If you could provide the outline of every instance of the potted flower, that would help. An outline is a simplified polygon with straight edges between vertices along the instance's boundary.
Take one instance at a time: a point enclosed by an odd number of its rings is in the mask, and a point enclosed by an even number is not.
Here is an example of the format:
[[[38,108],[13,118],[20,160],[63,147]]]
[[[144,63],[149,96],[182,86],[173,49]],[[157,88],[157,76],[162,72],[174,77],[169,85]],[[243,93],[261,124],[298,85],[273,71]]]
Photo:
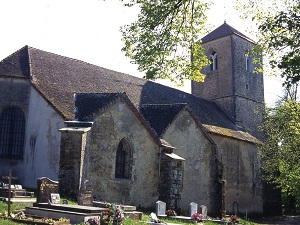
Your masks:
[[[192,214],[191,219],[194,220],[198,222],[202,222],[203,218],[202,214],[197,213],[193,213],[195,214]]]
[[[231,215],[230,219],[232,223],[238,223],[238,217],[235,215]]]

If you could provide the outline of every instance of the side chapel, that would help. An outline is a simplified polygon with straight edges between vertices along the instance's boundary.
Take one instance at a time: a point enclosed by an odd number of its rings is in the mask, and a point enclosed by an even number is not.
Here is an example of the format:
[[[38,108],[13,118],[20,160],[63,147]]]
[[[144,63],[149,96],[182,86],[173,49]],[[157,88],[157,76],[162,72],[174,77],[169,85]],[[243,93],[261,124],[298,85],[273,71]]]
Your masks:
[[[218,215],[225,210],[229,214],[236,212],[240,214],[263,214],[263,189],[257,145],[261,143],[258,127],[262,122],[264,105],[263,74],[253,74],[254,65],[248,52],[255,43],[249,38],[232,27],[225,23],[201,39],[212,64],[205,69],[206,78],[204,83],[192,82],[192,94],[187,93],[143,79],[107,69],[84,62],[26,46],[4,59],[0,63],[0,175],[5,175],[10,168],[23,186],[36,187],[37,177],[48,177],[53,180],[59,180],[61,194],[72,197],[76,197],[84,180],[90,180],[93,185],[94,199],[149,208],[153,208],[157,199],[166,202],[168,209],[187,211],[191,202],[207,206],[209,215]]]

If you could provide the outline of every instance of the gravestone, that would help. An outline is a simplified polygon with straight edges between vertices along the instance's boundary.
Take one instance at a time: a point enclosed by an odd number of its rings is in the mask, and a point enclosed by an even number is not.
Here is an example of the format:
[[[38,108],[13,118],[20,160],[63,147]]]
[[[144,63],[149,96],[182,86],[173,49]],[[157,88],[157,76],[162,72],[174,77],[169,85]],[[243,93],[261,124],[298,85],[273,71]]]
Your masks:
[[[156,204],[156,215],[159,216],[166,216],[166,203],[162,201],[157,201]]]
[[[46,177],[42,177],[37,180],[37,203],[47,203],[51,202],[51,198],[50,194],[58,194],[59,186],[59,182],[55,181],[52,180]]]
[[[190,216],[194,215],[192,214],[199,212],[197,211],[198,209],[198,204],[194,202],[191,202],[190,205]]]
[[[78,204],[80,205],[89,206],[93,206],[93,191],[91,182],[89,180],[85,180],[82,184],[80,190],[79,189],[78,200]]]
[[[235,201],[233,204],[233,213],[234,215],[238,215],[238,203]]]
[[[207,219],[207,206],[203,205],[201,205],[202,211],[202,213],[201,213],[203,217],[203,219]]]

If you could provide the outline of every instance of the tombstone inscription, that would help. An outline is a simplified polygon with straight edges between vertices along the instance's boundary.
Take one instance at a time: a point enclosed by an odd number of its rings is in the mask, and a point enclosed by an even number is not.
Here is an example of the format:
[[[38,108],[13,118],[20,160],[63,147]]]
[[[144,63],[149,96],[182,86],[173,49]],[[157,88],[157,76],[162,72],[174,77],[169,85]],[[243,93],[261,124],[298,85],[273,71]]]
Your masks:
[[[51,193],[54,194],[58,194],[59,182],[55,181],[52,180],[46,177],[42,177],[37,180],[37,203],[47,203],[51,202]]]

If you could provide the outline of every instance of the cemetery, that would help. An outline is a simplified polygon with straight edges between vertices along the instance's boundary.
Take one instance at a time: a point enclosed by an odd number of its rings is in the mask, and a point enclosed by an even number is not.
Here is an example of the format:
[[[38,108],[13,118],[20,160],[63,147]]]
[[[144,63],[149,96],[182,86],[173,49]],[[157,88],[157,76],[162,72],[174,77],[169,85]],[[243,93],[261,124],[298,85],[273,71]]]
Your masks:
[[[68,200],[61,198],[59,192],[59,182],[50,179],[46,177],[39,178],[37,181],[36,198],[35,199],[34,192],[28,191],[19,184],[12,184],[13,181],[18,179],[12,175],[10,170],[9,175],[2,177],[3,180],[7,179],[9,183],[1,182],[0,191],[0,199],[7,204],[7,211],[4,215],[0,213],[0,218],[4,218],[19,222],[26,224],[53,225],[80,224],[94,225],[121,224],[127,218],[134,220],[141,221],[143,213],[136,210],[136,206],[124,205],[118,205],[102,201],[97,201],[93,200],[92,187],[88,180],[84,181],[79,193],[78,194],[77,204],[69,204]],[[200,223],[207,221],[224,224],[231,224],[237,219],[236,215],[226,220],[219,220],[208,217],[208,208],[204,205],[198,206],[196,202],[191,202],[189,208],[189,214],[184,216],[178,215],[174,210],[168,209],[165,202],[158,200],[155,204],[155,213],[150,213],[148,224],[173,224],[160,221],[167,218],[176,221],[180,221],[186,223]],[[11,212],[11,205],[17,202],[29,203],[23,210]]]

